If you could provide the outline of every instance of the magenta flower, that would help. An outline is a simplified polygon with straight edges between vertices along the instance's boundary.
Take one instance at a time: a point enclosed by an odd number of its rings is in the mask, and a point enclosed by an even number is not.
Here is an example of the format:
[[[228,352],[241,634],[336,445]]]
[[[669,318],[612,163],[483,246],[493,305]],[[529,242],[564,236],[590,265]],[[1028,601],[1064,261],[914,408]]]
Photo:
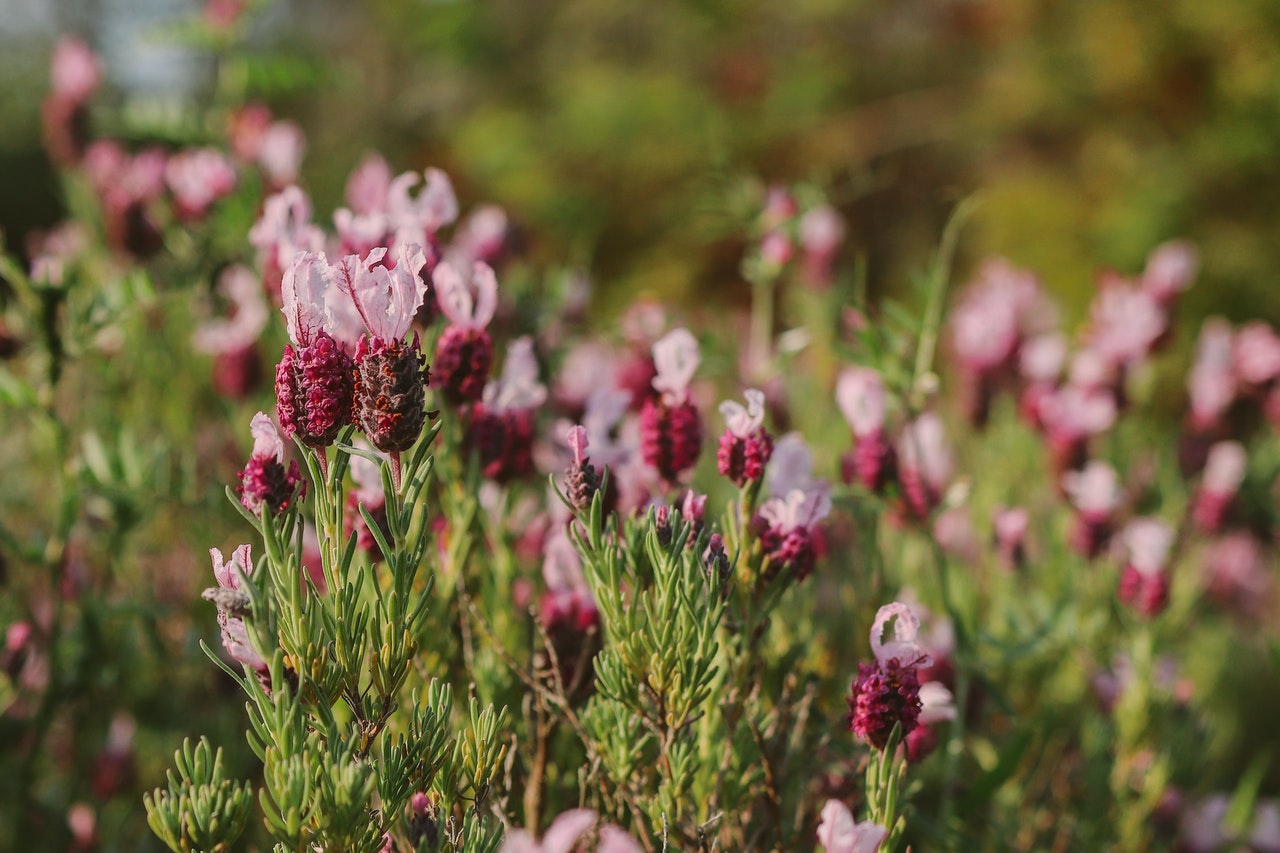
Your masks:
[[[474,406],[470,415],[466,440],[468,445],[477,451],[484,475],[498,482],[506,482],[528,476],[533,472],[533,448],[535,412],[546,400],[546,388],[538,380],[538,366],[531,337],[525,336],[511,342],[501,377],[488,383],[484,390],[482,401]]]
[[[1091,559],[1100,553],[1112,534],[1113,518],[1123,499],[1118,476],[1114,468],[1105,462],[1093,459],[1079,471],[1068,471],[1063,476],[1062,483],[1063,489],[1077,513],[1069,542],[1077,552]]]
[[[437,231],[455,221],[458,215],[458,203],[448,176],[440,169],[430,168],[423,173],[426,180],[424,187],[416,197],[411,196],[410,189],[418,183],[420,177],[414,173],[401,174],[391,181],[387,195],[387,211],[397,242],[416,242],[426,246]]]
[[[1168,605],[1169,585],[1168,563],[1175,536],[1173,529],[1161,521],[1149,518],[1140,518],[1129,523],[1122,535],[1128,556],[1120,577],[1118,598],[1148,618],[1157,615]]]
[[[768,489],[771,496],[761,507],[758,514],[761,542],[767,559],[768,571],[771,575],[786,571],[792,572],[797,580],[802,580],[811,573],[817,558],[817,525],[828,516],[831,508],[830,488],[828,482],[815,480],[811,475],[812,459],[807,446],[797,434],[790,434],[779,441],[768,471]]]
[[[860,823],[856,823],[848,807],[842,802],[833,799],[827,801],[822,810],[820,824],[817,831],[818,840],[826,853],[875,853],[880,847],[889,832],[885,827],[869,821]]]
[[[350,175],[345,187],[345,200],[350,209],[358,216],[384,212],[388,207],[392,173],[387,161],[378,153],[368,153]]]
[[[858,481],[869,491],[879,492],[893,476],[896,468],[896,453],[885,432],[887,400],[883,380],[879,372],[871,368],[851,367],[842,371],[838,379],[835,393],[837,405],[850,428],[854,439],[854,449],[841,461],[845,482]]]
[[[584,853],[593,850],[597,853],[643,853],[643,848],[620,828],[611,824],[601,824],[600,819],[594,811],[587,809],[574,809],[565,812],[556,818],[548,828],[540,841],[536,841],[528,831],[519,829],[509,830],[498,853]]]
[[[231,659],[252,669],[265,684],[269,678],[267,663],[254,647],[250,640],[243,616],[248,606],[248,596],[242,592],[242,581],[252,573],[253,564],[249,545],[241,545],[233,552],[231,561],[226,561],[222,553],[216,548],[210,549],[213,571],[218,587],[205,593],[205,597],[218,604],[218,618],[223,646]]]
[[[723,401],[720,406],[720,412],[726,418],[727,428],[721,438],[717,454],[718,471],[740,487],[749,482],[761,481],[773,450],[773,439],[762,426],[765,407],[764,393],[756,389],[748,389],[744,395],[748,406],[744,407],[735,401]]]
[[[564,494],[572,508],[579,512],[585,512],[590,508],[595,494],[600,488],[602,479],[595,467],[589,460],[586,451],[589,446],[587,428],[581,425],[574,425],[568,432],[567,441],[572,451],[573,457],[565,476],[564,485]]]
[[[798,236],[802,251],[803,265],[807,279],[817,285],[825,285],[831,282],[833,265],[841,243],[845,235],[845,224],[839,213],[831,205],[823,204],[810,209],[800,218],[797,228]]]
[[[897,444],[898,475],[906,507],[917,519],[924,520],[940,502],[953,473],[953,460],[941,419],[934,412],[925,412],[904,427]]]
[[[1169,320],[1165,309],[1150,292],[1136,287],[1114,274],[1103,280],[1091,307],[1091,323],[1087,342],[1119,370],[1129,368],[1146,359],[1167,331]]]
[[[1039,414],[1046,433],[1053,471],[1060,473],[1080,467],[1087,455],[1089,439],[1106,432],[1114,425],[1118,414],[1118,407],[1114,394],[1108,390],[1090,390],[1071,385],[1065,385],[1042,398],[1039,407]]]
[[[262,132],[256,159],[268,181],[273,187],[285,187],[296,182],[307,145],[305,135],[298,125],[290,121],[283,120],[271,123]]]
[[[1233,354],[1235,373],[1243,386],[1255,390],[1268,385],[1280,376],[1280,338],[1265,322],[1255,321],[1242,326],[1236,333],[1233,343]]]
[[[1247,457],[1244,447],[1236,441],[1218,442],[1210,448],[1202,479],[1191,509],[1192,517],[1198,527],[1207,532],[1217,533],[1222,525],[1230,505],[1244,480],[1247,469]]]
[[[216,149],[206,147],[181,151],[169,158],[165,170],[165,180],[174,197],[179,216],[189,220],[202,218],[213,203],[231,192],[236,184],[237,176],[234,166],[224,154]]]
[[[701,416],[689,397],[688,388],[700,361],[699,345],[693,335],[685,329],[676,329],[654,343],[652,350],[656,374],[651,383],[658,396],[646,398],[640,415],[641,451],[645,463],[654,469],[665,482],[674,483],[682,473],[693,467],[701,450],[702,434]]]
[[[993,525],[997,555],[1008,568],[1019,568],[1024,564],[1026,556],[1025,541],[1030,519],[1027,509],[1023,507],[997,507],[993,515]]]
[[[1140,279],[1140,286],[1162,305],[1169,306],[1182,291],[1190,287],[1198,271],[1200,258],[1194,245],[1187,241],[1170,241],[1155,248],[1148,257],[1145,269]]]
[[[475,263],[469,284],[449,262],[441,262],[434,270],[433,279],[440,308],[448,323],[437,343],[433,366],[436,377],[436,386],[444,399],[454,405],[475,402],[482,396],[493,360],[493,343],[486,329],[494,314],[497,304],[497,281],[492,269],[483,263]]]
[[[1192,429],[1205,432],[1220,422],[1235,398],[1237,384],[1234,364],[1233,335],[1229,323],[1221,318],[1212,317],[1205,320],[1201,328],[1193,364],[1186,381],[1190,400],[1189,421]]]
[[[509,226],[507,215],[503,209],[495,205],[483,205],[473,210],[455,230],[447,255],[456,265],[463,266],[476,262],[494,265],[500,260],[507,241]]]
[[[54,47],[51,65],[52,97],[75,103],[82,103],[88,101],[101,83],[103,78],[102,68],[96,55],[84,41],[74,36],[63,36]]]
[[[276,372],[277,414],[286,435],[298,435],[303,443],[314,448],[322,448],[332,443],[341,429],[352,421],[355,401],[354,362],[330,333],[338,329],[339,305],[350,302],[336,283],[353,278],[352,265],[359,260],[348,257],[341,265],[330,265],[323,253],[300,252],[285,272],[282,283],[283,311],[292,346],[286,346]]]
[[[256,515],[261,515],[264,507],[273,514],[277,515],[287,510],[295,497],[299,496],[302,480],[296,460],[292,462],[287,470],[284,465],[284,445],[278,430],[265,413],[259,412],[252,419],[251,430],[254,440],[254,447],[248,462],[240,474],[240,485],[237,490],[241,497],[241,502],[248,510]]]
[[[905,604],[894,602],[879,609],[869,635],[876,664],[861,664],[848,701],[850,709],[849,727],[859,737],[879,749],[884,749],[895,726],[901,726],[902,736],[907,737],[917,727],[922,708],[918,668],[933,663],[929,653],[917,640],[920,626],[918,618]],[[885,641],[884,632],[890,621],[894,621],[892,638]]]

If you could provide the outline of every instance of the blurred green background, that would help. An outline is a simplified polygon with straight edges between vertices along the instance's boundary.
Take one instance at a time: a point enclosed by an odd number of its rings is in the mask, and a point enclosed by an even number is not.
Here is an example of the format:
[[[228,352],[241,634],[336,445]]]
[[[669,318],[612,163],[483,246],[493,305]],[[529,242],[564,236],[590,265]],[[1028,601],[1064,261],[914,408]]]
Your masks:
[[[609,305],[643,290],[674,299],[743,299],[730,227],[743,221],[743,180],[811,181],[826,189],[850,223],[846,253],[866,258],[873,292],[897,288],[921,268],[956,200],[977,192],[986,200],[961,243],[965,259],[997,252],[1038,270],[1078,319],[1099,264],[1136,272],[1153,244],[1185,236],[1201,246],[1205,271],[1186,312],[1280,317],[1272,280],[1280,258],[1274,217],[1280,181],[1280,4],[1241,0],[1172,0],[1156,9],[1146,0],[906,0],[902,2],[699,0],[635,3],[618,0],[359,0],[300,0],[259,10],[252,45],[279,61],[249,86],[306,127],[312,143],[303,174],[323,213],[339,201],[346,174],[364,151],[379,148],[399,167],[440,165],[454,177],[462,198],[507,206],[534,256],[589,265]],[[117,97],[133,115],[176,116],[210,83],[199,53],[166,54],[153,37],[155,23],[197,11],[199,3],[126,0],[50,3],[3,0],[0,168],[4,176],[0,224],[15,235],[57,217],[56,184],[39,150],[38,113],[51,42],[58,32],[77,31],[103,52]]]

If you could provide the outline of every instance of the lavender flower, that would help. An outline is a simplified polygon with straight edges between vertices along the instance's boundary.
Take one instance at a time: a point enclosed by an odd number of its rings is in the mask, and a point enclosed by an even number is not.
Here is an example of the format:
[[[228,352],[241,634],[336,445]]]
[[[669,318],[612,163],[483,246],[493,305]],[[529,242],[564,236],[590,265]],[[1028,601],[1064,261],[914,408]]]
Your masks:
[[[894,602],[879,609],[870,634],[871,646],[876,659],[876,664],[861,664],[848,701],[850,709],[849,728],[859,737],[878,749],[884,749],[895,726],[900,726],[902,735],[906,738],[917,727],[922,707],[917,669],[932,663],[929,653],[917,642],[920,621],[905,604]],[[894,622],[892,640],[884,641],[883,633],[890,620]]]
[[[282,514],[300,493],[301,475],[296,461],[292,461],[286,471],[284,464],[284,449],[283,442],[276,427],[264,413],[258,412],[252,419],[251,430],[254,440],[253,451],[247,464],[240,474],[240,485],[237,490],[241,497],[241,502],[248,510],[256,515],[261,515],[264,507],[274,515]]]
[[[653,359],[657,371],[651,385],[659,396],[646,398],[640,415],[641,451],[645,463],[654,469],[668,483],[674,483],[681,474],[694,466],[701,449],[702,435],[701,415],[689,397],[688,388],[700,361],[700,352],[696,339],[686,329],[676,329],[653,344]]]
[[[817,831],[818,840],[826,853],[875,853],[888,835],[887,828],[872,822],[856,823],[848,807],[842,802],[835,800],[828,800],[821,813],[821,822]]]
[[[439,305],[448,322],[438,341],[433,364],[439,392],[444,400],[454,405],[475,402],[482,396],[493,359],[493,343],[486,329],[494,314],[497,304],[497,282],[492,269],[483,263],[475,263],[469,285],[448,262],[441,262],[434,271],[434,279]]]
[[[489,383],[485,388],[482,401],[473,406],[468,420],[466,443],[478,453],[482,471],[486,477],[503,483],[529,476],[533,471],[533,443],[535,435],[535,412],[546,400],[546,388],[538,380],[538,367],[531,337],[525,336],[513,341],[509,348],[501,377]]]
[[[740,487],[750,482],[760,482],[773,451],[773,439],[762,426],[764,414],[764,393],[756,389],[748,389],[744,395],[747,401],[747,408],[734,401],[721,402],[720,411],[727,421],[727,428],[720,441],[717,457],[718,471]]]
[[[1123,540],[1128,556],[1120,578],[1118,596],[1120,600],[1148,618],[1158,615],[1167,606],[1170,586],[1168,568],[1169,555],[1174,543],[1174,532],[1166,523],[1150,518],[1141,518],[1130,522],[1123,532]]]

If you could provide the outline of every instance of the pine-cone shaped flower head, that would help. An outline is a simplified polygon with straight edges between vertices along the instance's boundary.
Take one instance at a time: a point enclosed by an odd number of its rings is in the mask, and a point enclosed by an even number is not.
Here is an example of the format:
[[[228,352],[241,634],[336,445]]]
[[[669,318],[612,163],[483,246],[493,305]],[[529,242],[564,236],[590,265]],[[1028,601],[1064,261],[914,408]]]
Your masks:
[[[906,605],[896,602],[880,608],[871,631],[871,645],[876,658],[876,664],[861,664],[848,701],[850,709],[849,727],[856,735],[879,749],[884,749],[895,725],[900,725],[903,737],[910,734],[918,724],[922,708],[918,667],[930,665],[932,659],[917,641],[920,621]],[[883,638],[884,630],[890,619],[894,619],[893,638],[886,642]]]
[[[251,431],[254,438],[254,447],[249,460],[240,474],[240,484],[237,490],[243,505],[255,515],[261,515],[264,507],[272,514],[277,515],[286,511],[292,502],[305,489],[296,461],[291,462],[287,470],[284,465],[284,451],[283,442],[276,427],[264,413],[258,412],[251,422]]]
[[[441,262],[435,268],[433,278],[437,300],[448,323],[438,340],[433,365],[436,381],[435,386],[445,401],[455,406],[479,400],[483,394],[493,360],[493,343],[486,329],[496,309],[497,299],[497,283],[492,269],[480,262],[474,265],[470,284],[447,262]]]
[[[764,394],[756,389],[748,389],[744,395],[748,404],[745,408],[735,401],[724,401],[719,408],[727,423],[726,432],[722,435],[717,454],[718,471],[740,487],[749,482],[760,482],[773,452],[773,439],[762,427],[765,404]]]
[[[700,452],[703,434],[700,414],[689,398],[688,387],[701,358],[696,339],[686,329],[676,329],[657,341],[652,348],[657,373],[651,384],[657,395],[645,399],[640,418],[640,443],[642,459],[668,483],[675,482],[681,473],[693,467]]]
[[[285,272],[282,283],[283,312],[292,346],[287,346],[276,373],[277,413],[286,435],[296,435],[307,447],[320,448],[332,443],[341,429],[352,422],[354,410],[354,364],[347,351],[335,336],[354,344],[350,320],[355,311],[350,298],[339,283],[351,278],[359,259],[352,256],[337,264],[330,264],[323,253],[299,252]]]
[[[412,447],[421,434],[426,420],[425,393],[428,375],[416,332],[410,342],[361,338],[355,359],[357,378],[356,401],[356,420],[373,446],[384,453],[402,452]]]
[[[535,437],[535,412],[546,400],[547,390],[538,380],[538,366],[531,337],[525,336],[513,341],[509,348],[501,376],[487,385],[481,402],[472,407],[467,427],[466,444],[478,453],[484,476],[502,483],[527,477],[533,473],[533,444]]]
[[[1128,557],[1120,578],[1118,596],[1122,602],[1134,608],[1147,617],[1154,617],[1167,606],[1169,594],[1169,576],[1168,565],[1175,538],[1174,530],[1162,521],[1149,518],[1141,518],[1130,522],[1122,534]]]
[[[323,448],[333,443],[341,429],[352,421],[355,389],[353,360],[327,332],[318,332],[310,345],[294,348],[287,344],[276,372],[277,416],[286,435],[297,435],[302,443],[314,448]]]
[[[565,496],[574,510],[581,513],[589,510],[595,494],[600,488],[602,479],[586,455],[588,445],[587,430],[582,424],[570,428],[567,439],[573,453],[573,459],[565,474]]]
[[[759,518],[763,526],[760,534],[762,545],[769,562],[769,572],[771,576],[783,571],[791,571],[798,580],[803,580],[811,573],[817,557],[813,528],[828,515],[831,507],[829,489],[825,483],[815,483],[807,490],[793,489],[784,497],[772,497],[761,506]]]

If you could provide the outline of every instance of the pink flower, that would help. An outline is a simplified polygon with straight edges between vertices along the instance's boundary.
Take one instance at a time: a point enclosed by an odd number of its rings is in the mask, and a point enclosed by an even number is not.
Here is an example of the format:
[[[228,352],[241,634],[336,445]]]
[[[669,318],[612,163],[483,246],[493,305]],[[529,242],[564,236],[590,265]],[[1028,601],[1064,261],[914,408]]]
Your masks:
[[[1236,333],[1233,345],[1233,353],[1235,372],[1240,381],[1247,386],[1264,386],[1276,379],[1280,374],[1280,337],[1264,322],[1256,321],[1244,325]]]
[[[290,121],[284,120],[271,123],[262,132],[256,158],[269,182],[274,186],[283,187],[294,183],[297,179],[307,143],[304,133],[298,125]]]
[[[1119,508],[1123,495],[1115,469],[1107,463],[1099,460],[1092,460],[1080,471],[1070,471],[1063,475],[1063,486],[1073,505],[1081,514],[1091,517],[1105,518],[1110,516]]]
[[[719,409],[726,419],[727,429],[721,439],[717,455],[718,471],[741,487],[748,482],[758,482],[763,476],[773,451],[772,437],[762,428],[765,400],[763,392],[756,389],[749,389],[744,393],[748,404],[746,408],[735,401],[723,401]]]
[[[845,235],[845,224],[839,213],[831,205],[823,204],[809,209],[799,220],[797,231],[803,254],[804,266],[807,276],[816,283],[825,283],[831,280],[833,262]]]
[[[1193,428],[1200,430],[1208,429],[1219,421],[1235,399],[1236,389],[1233,337],[1230,325],[1222,318],[1208,318],[1203,323],[1197,344],[1194,362],[1187,379],[1187,384],[1190,401],[1190,421]]]
[[[643,853],[643,848],[620,828],[611,824],[600,825],[600,819],[594,811],[587,809],[574,809],[565,812],[556,818],[545,832],[541,841],[535,841],[529,831],[518,829],[509,830],[498,853],[587,853],[589,848],[578,846],[590,837],[594,827],[597,841],[596,853]]]
[[[521,336],[509,345],[501,376],[486,385],[482,402],[490,411],[501,412],[523,409],[535,409],[545,402],[547,395],[546,387],[538,381],[539,369],[534,349],[533,340],[530,336]]]
[[[1139,285],[1163,305],[1170,305],[1179,293],[1190,286],[1198,271],[1199,263],[1198,251],[1189,241],[1170,241],[1159,246],[1150,253]]]
[[[227,157],[220,151],[208,147],[181,151],[169,158],[165,170],[165,179],[174,197],[181,215],[185,217],[199,217],[204,215],[213,202],[230,193],[234,187],[237,179],[235,168]]]
[[[888,833],[884,827],[871,822],[856,823],[849,809],[843,803],[836,800],[828,800],[821,813],[821,822],[817,831],[818,838],[826,853],[875,853],[880,847]]]
[[[374,248],[362,262],[355,255],[344,258],[343,275],[336,279],[337,288],[349,296],[374,341],[397,342],[404,338],[425,296],[427,287],[420,274],[427,261],[419,244],[398,244],[393,258],[394,266],[390,268],[383,262],[388,252],[384,247]]]
[[[269,315],[260,284],[249,269],[241,264],[226,268],[219,278],[217,289],[219,293],[231,306],[230,316],[212,321],[197,328],[192,337],[192,346],[199,351],[214,354],[240,351],[253,345],[259,338],[268,321]]]
[[[1017,567],[1022,565],[1025,559],[1025,541],[1030,519],[1027,509],[1023,507],[997,507],[993,515],[993,523],[997,552],[1002,561],[1009,567]]]
[[[1091,324],[1087,343],[1118,368],[1129,367],[1147,358],[1168,327],[1168,317],[1166,311],[1151,293],[1133,286],[1117,276],[1110,276],[1104,279],[1091,307]]]
[[[455,221],[458,215],[458,203],[448,176],[440,169],[428,168],[423,174],[426,179],[424,188],[415,199],[410,194],[410,189],[418,183],[419,175],[409,172],[399,175],[390,184],[387,196],[387,210],[394,230],[405,239],[425,244],[430,236]]]
[[[689,385],[700,363],[700,350],[696,339],[688,330],[681,328],[672,331],[654,343],[652,351],[657,374],[652,381],[652,387],[661,394],[667,403],[680,403],[686,401]]]
[[[934,412],[925,412],[904,427],[897,444],[898,473],[907,506],[917,518],[924,519],[940,501],[953,473],[953,460],[941,419]]]
[[[103,80],[103,71],[96,55],[83,40],[73,36],[63,36],[54,47],[51,65],[52,96],[76,104],[88,101]]]
[[[907,666],[929,666],[933,661],[926,648],[918,642],[921,621],[909,606],[900,602],[893,602],[879,608],[870,633],[870,644],[877,662],[882,666],[895,659]],[[892,619],[893,625],[892,639],[885,642],[885,630]]]
[[[494,265],[499,259],[505,246],[509,227],[507,215],[503,209],[495,205],[483,205],[473,210],[454,232],[452,241],[447,254],[456,264],[463,266],[478,261]]]
[[[232,611],[247,606],[247,599],[239,598],[239,607],[228,609],[219,600],[225,597],[229,602],[237,596],[217,596],[212,598],[218,605],[218,620],[221,630],[221,639],[227,654],[235,661],[253,669],[261,680],[266,674],[268,669],[266,661],[253,646],[242,616]],[[214,575],[220,589],[239,593],[242,589],[242,582],[252,572],[253,566],[249,545],[243,545],[236,548],[229,563],[218,549],[210,549]],[[206,597],[211,597],[207,590]]]
[[[310,200],[304,191],[295,186],[290,186],[266,198],[260,217],[249,232],[249,241],[261,254],[266,264],[274,266],[278,277],[299,251],[318,252],[323,249],[325,240],[323,232],[311,222],[312,210]]]
[[[837,381],[836,392],[837,405],[853,433],[859,439],[873,436],[884,428],[886,414],[886,393],[880,372],[870,368],[850,367],[842,371]]]
[[[500,482],[526,477],[533,472],[533,450],[535,411],[546,400],[546,389],[538,380],[538,367],[531,338],[526,336],[511,342],[501,378],[490,382],[485,388],[482,400],[472,408],[467,429],[466,443],[478,453],[484,476]]]
[[[1165,523],[1148,517],[1132,520],[1121,535],[1129,556],[1120,576],[1118,598],[1148,618],[1153,617],[1165,609],[1168,603],[1170,583],[1167,568],[1170,552],[1174,543],[1174,531]]]
[[[368,153],[361,161],[348,178],[345,190],[345,200],[352,211],[358,216],[385,212],[388,206],[390,185],[392,181],[392,173],[387,161],[378,153]]]
[[[261,411],[252,418],[251,433],[254,439],[254,446],[249,460],[240,475],[240,485],[237,490],[241,497],[241,503],[252,513],[259,516],[265,508],[274,514],[283,513],[299,493],[301,476],[295,460],[286,471],[284,464],[284,448],[283,441],[273,422]]]
[[[1250,532],[1236,531],[1215,540],[1208,550],[1202,562],[1203,568],[1202,582],[1208,596],[1219,603],[1247,616],[1256,617],[1265,612],[1271,600],[1273,587],[1273,567],[1264,552],[1262,543]]]
[[[452,325],[467,329],[485,329],[491,321],[497,306],[497,282],[493,270],[486,264],[478,262],[473,265],[470,282],[466,282],[454,267],[446,261],[439,264],[434,271],[433,278],[437,297],[441,310]]]

